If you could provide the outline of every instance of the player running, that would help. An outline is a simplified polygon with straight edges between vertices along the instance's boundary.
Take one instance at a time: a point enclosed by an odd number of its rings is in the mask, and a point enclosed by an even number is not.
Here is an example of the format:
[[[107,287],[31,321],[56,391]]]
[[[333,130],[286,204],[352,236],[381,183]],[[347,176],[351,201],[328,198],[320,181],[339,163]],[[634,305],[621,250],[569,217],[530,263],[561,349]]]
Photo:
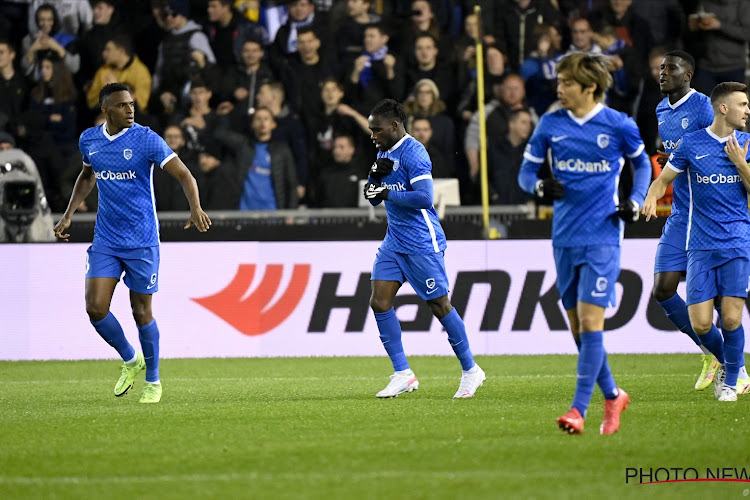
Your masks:
[[[750,287],[750,218],[747,205],[747,193],[750,189],[750,168],[747,164],[749,134],[737,131],[744,128],[750,111],[745,83],[726,82],[716,86],[710,95],[715,117],[710,127],[685,135],[660,175],[650,188],[643,207],[647,220],[655,216],[656,202],[664,193],[668,185],[683,172],[687,172],[690,199],[687,232],[687,304],[692,327],[706,346],[719,358],[722,339],[712,322],[714,297],[721,296],[724,365],[719,368],[714,383],[714,393],[719,401],[736,401],[744,346],[744,330],[741,322],[743,309]]]
[[[406,115],[402,105],[391,99],[384,99],[374,107],[368,119],[373,141],[379,151],[363,194],[373,206],[385,201],[388,227],[384,240],[377,253],[371,276],[372,292],[370,304],[376,318],[381,340],[393,364],[394,373],[388,386],[375,395],[380,398],[395,397],[402,393],[417,390],[419,383],[406,358],[401,341],[401,327],[393,307],[394,298],[404,281],[408,281],[420,297],[425,301],[447,331],[448,339],[463,369],[459,388],[453,398],[471,398],[486,379],[485,373],[474,361],[462,319],[448,299],[449,285],[444,263],[446,239],[433,205],[433,188],[431,160],[423,145],[405,132]]]
[[[628,394],[617,386],[611,373],[603,343],[603,335],[605,307],[615,305],[615,287],[620,271],[620,247],[625,221],[635,221],[649,182],[651,168],[637,127],[632,119],[601,104],[612,83],[609,59],[574,52],[563,58],[557,66],[558,77],[557,94],[563,109],[543,116],[526,149],[518,180],[522,188],[529,193],[554,199],[552,242],[557,273],[557,287],[569,320],[571,330],[579,350],[575,395],[570,410],[556,420],[560,428],[572,434],[583,433],[586,412],[596,383],[605,396],[605,412],[600,434],[612,434],[619,429],[621,415],[630,401]],[[624,156],[630,158],[636,168],[631,197],[621,202],[618,197],[620,172],[625,162]],[[555,178],[540,181],[536,175],[550,150]]]
[[[99,190],[99,200],[94,239],[87,252],[85,296],[86,310],[92,324],[101,337],[115,349],[124,361],[121,375],[114,388],[114,396],[123,396],[133,386],[135,377],[141,370],[146,369],[146,381],[140,403],[159,403],[162,393],[159,372],[159,330],[151,312],[152,294],[158,291],[159,235],[152,179],[155,164],[179,180],[191,207],[191,213],[185,229],[195,225],[199,231],[206,232],[212,222],[201,208],[196,181],[187,168],[161,137],[150,129],[134,123],[134,100],[124,84],[112,83],[101,88],[99,101],[106,120],[103,125],[87,129],[81,135],[79,143],[83,164],[65,213],[54,229],[57,238],[67,241],[70,235],[63,232],[71,225],[71,216],[96,184]],[[143,353],[136,352],[125,336],[121,325],[109,309],[115,288],[124,271],[124,284],[130,289],[130,301]]]

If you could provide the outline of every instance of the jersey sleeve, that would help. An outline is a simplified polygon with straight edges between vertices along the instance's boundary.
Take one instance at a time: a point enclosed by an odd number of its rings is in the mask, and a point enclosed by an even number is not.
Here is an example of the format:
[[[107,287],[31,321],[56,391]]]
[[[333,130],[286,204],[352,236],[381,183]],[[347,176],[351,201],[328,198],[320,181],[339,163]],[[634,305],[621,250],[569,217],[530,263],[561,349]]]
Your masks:
[[[91,166],[90,160],[88,156],[88,151],[85,142],[84,136],[83,132],[79,138],[79,148],[82,158],[82,163],[87,166]]]
[[[409,180],[412,185],[416,182],[426,179],[432,179],[431,171],[432,169],[432,164],[429,155],[424,147],[419,144],[418,146],[413,148],[405,154],[403,159],[405,164],[401,166],[406,167]]]
[[[670,168],[676,172],[682,173],[689,165],[689,156],[687,152],[687,137],[685,136],[679,143],[675,151],[671,153],[665,168]]]
[[[635,122],[632,118],[629,117],[624,120],[620,131],[623,138],[623,149],[622,153],[626,156],[631,159],[638,157],[645,149],[639,130]]]
[[[162,169],[166,163],[174,157],[177,156],[166,143],[162,137],[150,129],[146,130],[146,151],[148,160],[156,164]]]
[[[534,131],[525,149],[523,158],[531,162],[541,165],[545,160],[549,146],[548,124],[548,119],[545,114],[540,120],[538,125]]]

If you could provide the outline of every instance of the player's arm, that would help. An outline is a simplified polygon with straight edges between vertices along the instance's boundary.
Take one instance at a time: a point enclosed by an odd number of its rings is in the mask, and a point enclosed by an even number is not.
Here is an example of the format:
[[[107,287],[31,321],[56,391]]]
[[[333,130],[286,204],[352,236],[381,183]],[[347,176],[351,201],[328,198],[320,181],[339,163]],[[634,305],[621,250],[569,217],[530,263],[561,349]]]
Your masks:
[[[410,208],[417,209],[428,209],[432,207],[434,198],[433,191],[433,181],[431,175],[423,175],[409,180],[415,191],[390,191],[387,198],[388,201]]]
[[[180,184],[191,208],[191,214],[184,229],[188,229],[194,224],[200,232],[206,232],[210,226],[211,222],[207,214],[202,210],[199,197],[198,187],[195,179],[188,169],[177,155],[175,155],[163,165],[163,169],[180,182]]]
[[[62,217],[57,223],[54,228],[55,236],[59,239],[67,241],[70,235],[64,232],[71,224],[71,219],[76,210],[85,199],[89,195],[96,183],[96,179],[93,168],[89,165],[83,164],[82,169],[77,178],[74,187],[69,203]]]
[[[657,201],[664,196],[667,188],[682,172],[674,169],[675,168],[669,161],[657,179],[651,184],[640,212],[646,217],[646,221],[649,221],[651,217],[656,217],[656,211]]]
[[[518,176],[518,182],[520,187],[527,193],[543,198],[553,199],[554,200],[562,198],[564,190],[562,184],[559,180],[553,178],[541,180],[538,177],[538,173],[543,163],[549,147],[544,125],[546,117],[542,117],[529,142],[524,153],[522,162]]]
[[[747,162],[747,157],[750,141],[745,142],[744,146],[741,146],[738,141],[735,134],[732,134],[726,144],[725,151],[730,159],[737,169],[745,187],[746,191],[750,192],[750,168]]]

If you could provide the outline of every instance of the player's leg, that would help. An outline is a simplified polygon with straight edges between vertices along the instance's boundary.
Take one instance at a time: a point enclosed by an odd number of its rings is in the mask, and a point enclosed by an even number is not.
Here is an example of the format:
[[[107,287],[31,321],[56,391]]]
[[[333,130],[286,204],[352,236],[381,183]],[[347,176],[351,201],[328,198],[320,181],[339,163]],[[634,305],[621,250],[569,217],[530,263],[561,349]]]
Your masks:
[[[721,357],[721,365],[718,370],[714,379],[714,394],[718,399],[721,394],[726,373],[724,359],[726,346],[724,341],[713,323],[713,296],[700,302],[690,303],[688,307],[691,323],[697,334],[701,335],[705,345],[711,349],[720,353]],[[689,302],[697,301],[700,296],[697,290],[691,288],[689,282],[688,295]],[[709,285],[709,291],[705,294],[716,293],[710,291],[713,287]],[[715,279],[715,274],[710,273],[710,278]]]
[[[130,290],[130,298],[131,310],[139,332],[139,337],[146,367],[146,379],[140,403],[157,403],[161,400],[162,390],[159,373],[159,345],[160,333],[152,312],[152,296],[158,289],[159,246],[134,250],[124,262],[125,272],[124,282]]]
[[[380,335],[381,341],[393,365],[394,372],[388,385],[375,396],[383,398],[395,397],[404,392],[410,392],[418,388],[419,383],[414,373],[410,368],[404,352],[401,337],[401,326],[393,307],[393,301],[404,280],[397,254],[379,249],[373,268],[371,276],[371,289],[370,306],[374,314]]]
[[[718,329],[713,323],[713,312],[714,298],[719,294],[716,282],[716,271],[712,268],[711,251],[688,251],[687,286],[687,298],[689,317],[693,329],[700,338],[703,346],[711,352],[718,361],[720,365],[713,379],[716,388],[722,386],[716,382],[723,375],[724,355],[724,342],[721,334]]]
[[[123,270],[122,262],[115,256],[92,251],[90,247],[87,252],[85,295],[86,310],[92,324],[101,337],[116,350],[124,362],[120,376],[114,388],[114,396],[122,396],[132,387],[135,377],[145,366],[142,355],[136,352],[125,336],[122,328],[116,317],[110,311],[111,300],[115,289]]]
[[[744,329],[742,325],[742,314],[745,303],[745,297],[722,296],[722,325],[724,341],[725,367],[726,372],[721,394],[719,398],[720,401],[732,401],[736,400],[737,392],[737,382],[739,374],[742,355],[744,349],[745,339]]]

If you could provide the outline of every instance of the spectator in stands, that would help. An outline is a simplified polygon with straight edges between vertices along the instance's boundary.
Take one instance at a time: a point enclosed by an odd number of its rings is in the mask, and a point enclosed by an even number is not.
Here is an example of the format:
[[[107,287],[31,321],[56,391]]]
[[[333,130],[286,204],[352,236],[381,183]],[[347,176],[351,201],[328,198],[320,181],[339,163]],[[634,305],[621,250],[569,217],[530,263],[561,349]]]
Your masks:
[[[203,32],[201,26],[189,18],[190,14],[190,8],[188,0],[171,0],[165,10],[166,22],[169,32],[159,46],[159,53],[155,69],[153,73],[152,89],[159,97],[159,101],[167,114],[171,114],[180,99],[186,97],[184,93],[186,85],[193,77],[205,70],[208,64],[214,64],[216,60],[207,37]]]
[[[550,25],[560,29],[563,23],[562,14],[547,0],[513,0],[509,9],[498,9],[499,17],[495,32],[497,47],[508,57],[507,66],[512,72],[518,72],[525,59],[537,48],[535,37],[535,28],[542,24]]]
[[[641,88],[642,72],[642,60],[637,57],[635,49],[627,44],[625,40],[617,37],[617,31],[613,26],[605,25],[600,31],[594,34],[595,41],[602,49],[602,53],[610,58],[614,69],[611,73],[613,78],[613,84],[607,95],[607,106],[632,116],[635,112],[633,105]]]
[[[536,49],[525,59],[520,71],[520,75],[524,79],[529,106],[539,115],[544,114],[549,107],[556,99],[556,77],[553,65],[544,63],[554,60],[560,53],[561,49],[562,37],[559,32],[554,26],[543,24],[534,28],[537,39]]]
[[[29,86],[28,80],[19,72],[15,68],[16,50],[7,39],[0,39],[0,129],[17,136],[17,120],[26,109],[27,105]]]
[[[43,116],[44,130],[49,133],[54,142],[56,153],[66,165],[77,150],[76,111],[76,89],[71,75],[64,63],[51,54],[46,54],[41,61],[41,79],[30,92],[30,110]],[[51,171],[51,184],[56,187],[50,190],[50,195],[55,197],[59,192],[61,170]]]
[[[648,155],[651,156],[656,155],[657,149],[661,149],[661,142],[659,136],[657,119],[654,111],[659,102],[663,99],[664,95],[661,91],[659,83],[660,79],[661,65],[667,51],[662,47],[655,47],[651,52],[649,56],[649,62],[650,72],[648,77],[644,79],[643,91],[638,102],[639,104],[635,117],[636,123],[639,129]]]
[[[409,117],[424,117],[429,119],[431,126],[431,135],[434,143],[440,150],[444,158],[449,160],[448,168],[452,170],[454,166],[452,161],[455,155],[455,127],[451,118],[446,115],[446,105],[441,99],[441,93],[433,81],[428,79],[424,79],[417,82],[414,87],[413,93],[407,100],[403,107]]]
[[[318,166],[319,174],[314,192],[317,206],[323,208],[357,207],[360,195],[359,180],[367,178],[367,166],[356,158],[356,151],[354,137],[347,135],[338,135],[333,138],[332,161],[327,161]]]
[[[477,108],[477,76],[474,47],[468,47],[463,59],[457,67],[458,89],[461,89],[456,107],[457,115],[461,124],[460,128],[463,130]],[[491,99],[493,87],[499,83],[505,72],[505,55],[494,47],[488,47],[484,53],[484,78],[483,83],[485,100]]]
[[[419,80],[428,79],[433,81],[439,90],[440,95],[447,106],[451,109],[455,106],[455,92],[456,72],[445,59],[439,60],[437,42],[431,34],[426,33],[416,36],[414,44],[414,53],[416,62],[408,67],[406,75],[406,89],[412,89]]]
[[[209,23],[206,29],[210,44],[218,65],[223,71],[230,69],[240,62],[242,49],[245,40],[252,39],[260,41],[264,46],[269,43],[268,34],[264,27],[258,23],[253,23],[233,9],[233,0],[209,0],[207,10]]]
[[[292,153],[284,142],[272,139],[272,133],[276,125],[273,112],[266,108],[260,107],[255,110],[252,124],[254,141],[249,140],[246,136],[225,128],[227,122],[220,120],[221,127],[215,133],[216,140],[233,151],[238,170],[238,181],[242,188],[238,209],[243,210],[260,210],[293,209],[298,207],[298,183]]]
[[[99,92],[103,86],[109,83],[119,82],[131,86],[135,92],[133,96],[142,112],[147,110],[151,92],[152,80],[151,75],[148,69],[133,51],[132,40],[125,34],[115,34],[105,43],[103,54],[104,64],[96,72],[87,93],[87,104],[90,109],[98,112],[100,107],[99,100]]]
[[[93,5],[93,26],[80,37],[79,49],[81,56],[81,67],[77,75],[79,82],[89,83],[92,79],[98,68],[105,64],[103,53],[106,43],[120,32],[126,33],[125,29],[121,26],[120,19],[115,9],[115,0],[96,0]]]
[[[328,78],[323,82],[320,93],[322,108],[316,113],[308,116],[305,126],[312,155],[312,164],[318,166],[332,160],[333,138],[339,135],[345,135],[353,138],[355,149],[361,152],[363,157],[368,157],[374,155],[374,147],[370,139],[370,132],[367,118],[360,114],[350,106],[343,103],[344,95],[344,89],[340,82],[334,78]],[[310,174],[310,185],[315,186],[318,171],[314,167]]]
[[[363,43],[364,50],[362,55],[355,59],[353,66],[348,73],[346,92],[357,111],[364,115],[368,114],[374,105],[384,98],[392,98],[399,101],[403,99],[405,82],[403,68],[397,65],[397,58],[390,53],[388,45],[389,37],[382,25],[377,24],[366,27]]]
[[[312,26],[305,26],[298,29],[297,52],[288,56],[287,87],[291,89],[289,103],[293,110],[297,110],[304,120],[308,114],[313,113],[320,109],[322,103],[320,99],[320,89],[323,81],[337,75],[336,65],[329,59],[321,55],[320,49],[321,41]]]
[[[416,139],[423,144],[429,155],[432,163],[432,178],[451,178],[456,176],[454,170],[439,147],[432,141],[433,133],[433,129],[429,118],[417,116],[410,119],[409,133]]]
[[[532,117],[527,109],[518,109],[510,112],[506,134],[498,140],[494,141],[492,146],[488,148],[488,173],[490,200],[492,204],[508,205],[521,204],[533,200],[531,196],[522,191],[517,181],[518,175],[523,158],[524,151],[532,131]]]
[[[217,210],[233,210],[237,208],[240,195],[241,184],[237,180],[237,168],[230,159],[223,154],[220,145],[214,141],[207,141],[203,150],[198,153],[198,163],[199,169],[194,173],[201,195],[201,199],[204,209]]]
[[[91,6],[88,0],[29,0],[28,21],[28,29],[30,34],[35,37],[40,32],[40,27],[35,21],[35,14],[40,6],[47,4],[52,7],[59,15],[59,29],[64,32],[68,33],[77,37],[91,29],[93,14]]]
[[[698,56],[696,73],[693,82],[695,89],[708,95],[718,83],[728,81],[745,82],[747,47],[750,40],[750,2],[746,0],[704,0],[699,4],[704,9],[689,14],[689,28],[701,49]]]
[[[394,41],[395,49],[402,60],[410,66],[415,63],[415,55],[414,51],[416,38],[425,33],[430,35],[434,38],[438,51],[438,58],[447,61],[450,59],[450,46],[451,38],[449,34],[441,32],[439,23],[436,17],[432,4],[426,0],[413,0],[411,4],[411,14],[405,29],[399,30],[397,38]]]
[[[608,4],[600,10],[592,13],[589,19],[594,30],[598,33],[607,26],[612,26],[615,30],[615,36],[624,42],[628,47],[632,47],[636,58],[642,62],[647,60],[649,52],[654,44],[648,24],[635,10],[632,0],[610,0]],[[608,48],[602,46],[602,50]]]
[[[186,111],[176,112],[173,118],[173,122],[181,127],[185,136],[185,141],[187,150],[199,151],[203,150],[207,140],[212,138],[216,127],[217,113],[211,108],[210,103],[212,92],[207,83],[199,76],[190,81],[190,106]]]
[[[682,44],[682,39],[687,33],[687,26],[686,17],[680,3],[689,4],[678,0],[660,0],[656,1],[648,0],[635,0],[633,3],[633,8],[638,14],[648,25],[652,41],[655,46],[672,47],[680,47]]]
[[[297,51],[297,30],[303,26],[312,25],[315,29],[319,36],[323,37],[328,28],[325,15],[316,12],[315,5],[311,0],[291,0],[287,6],[288,18],[285,24],[278,29],[272,46],[271,53],[272,63],[282,62],[286,56]],[[329,48],[329,44],[324,40],[323,47]]]
[[[271,66],[263,60],[265,53],[261,41],[254,39],[246,39],[242,46],[240,63],[229,69],[224,74],[220,94],[221,103],[217,109],[224,111],[233,111],[233,117],[238,123],[243,124],[247,121],[247,117],[254,113],[257,91],[263,83],[276,80],[275,74]],[[245,129],[233,124],[233,127],[240,131]]]
[[[190,207],[179,183],[174,182],[172,177],[162,169],[156,168],[153,175],[155,196],[158,211],[189,211]],[[168,146],[176,153],[194,176],[199,171],[198,164],[198,151],[187,149],[184,135],[182,129],[176,125],[170,125],[165,128],[163,137]],[[204,202],[204,193],[201,192],[201,201]]]
[[[80,68],[80,59],[76,37],[70,33],[62,31],[58,14],[54,7],[48,4],[43,4],[36,10],[34,19],[39,29],[33,34],[29,33],[23,40],[22,44],[24,56],[21,62],[26,75],[37,81],[41,79],[40,70],[40,61],[44,56],[55,53],[65,63],[71,73],[75,74]]]
[[[350,67],[355,59],[362,53],[363,49],[362,44],[366,27],[381,20],[380,16],[372,12],[371,13],[373,0],[347,0],[346,5],[346,12],[347,16],[344,21],[340,23],[335,36],[338,60],[339,64],[344,68]]]

